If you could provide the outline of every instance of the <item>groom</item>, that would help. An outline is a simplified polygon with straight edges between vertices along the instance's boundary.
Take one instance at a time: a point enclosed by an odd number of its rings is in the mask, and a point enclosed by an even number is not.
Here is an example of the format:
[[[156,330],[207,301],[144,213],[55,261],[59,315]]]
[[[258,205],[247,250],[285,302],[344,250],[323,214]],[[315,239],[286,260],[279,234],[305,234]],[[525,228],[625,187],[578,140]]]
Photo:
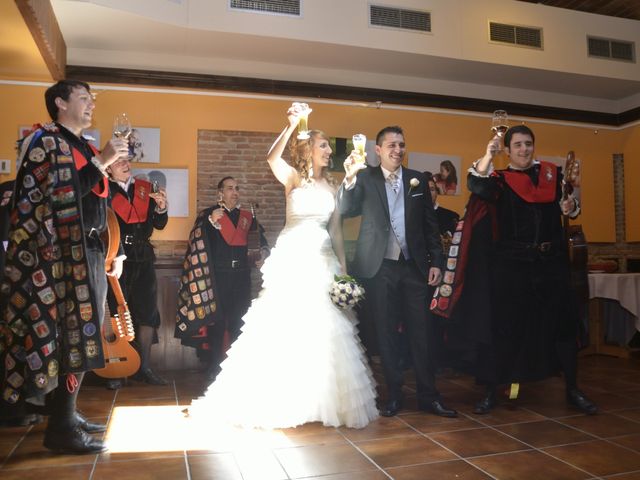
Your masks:
[[[400,324],[408,335],[416,378],[418,408],[445,417],[457,417],[457,412],[444,406],[435,385],[434,367],[431,343],[433,320],[428,306],[434,288],[441,280],[441,268],[444,262],[436,218],[428,188],[427,178],[422,173],[402,167],[406,149],[403,131],[398,125],[381,129],[376,138],[376,153],[380,158],[380,167],[368,167],[358,162],[355,152],[345,161],[345,179],[338,193],[338,208],[344,217],[362,216],[360,232],[357,242],[353,274],[365,280],[368,286],[367,295],[371,304],[389,400],[380,413],[384,416],[395,416],[402,407],[403,399],[402,391],[403,375],[398,330]]]

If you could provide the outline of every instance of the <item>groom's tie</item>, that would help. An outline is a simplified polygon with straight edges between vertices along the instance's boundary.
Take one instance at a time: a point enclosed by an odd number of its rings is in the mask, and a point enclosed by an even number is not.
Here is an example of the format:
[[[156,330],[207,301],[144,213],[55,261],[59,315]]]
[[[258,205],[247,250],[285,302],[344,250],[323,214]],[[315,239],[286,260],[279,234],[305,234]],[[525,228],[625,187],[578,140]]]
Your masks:
[[[397,193],[399,188],[398,175],[394,173],[390,173],[387,178],[387,180],[390,185],[395,193]]]

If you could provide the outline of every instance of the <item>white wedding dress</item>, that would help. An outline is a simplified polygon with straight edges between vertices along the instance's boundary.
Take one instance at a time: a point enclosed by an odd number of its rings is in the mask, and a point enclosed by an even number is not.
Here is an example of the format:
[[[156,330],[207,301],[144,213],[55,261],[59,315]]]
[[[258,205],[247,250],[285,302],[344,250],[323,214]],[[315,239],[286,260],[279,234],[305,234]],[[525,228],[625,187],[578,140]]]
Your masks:
[[[358,337],[355,316],[338,308],[330,301],[329,291],[334,275],[340,271],[327,229],[327,225],[335,206],[334,194],[312,182],[291,191],[287,201],[286,224],[262,269],[263,289],[243,319],[245,323],[239,337],[229,349],[227,359],[221,364],[222,370],[203,396],[194,400],[188,414],[198,421],[223,422],[245,427],[285,428],[318,421],[327,426],[363,427],[378,416],[375,404],[375,384]]]

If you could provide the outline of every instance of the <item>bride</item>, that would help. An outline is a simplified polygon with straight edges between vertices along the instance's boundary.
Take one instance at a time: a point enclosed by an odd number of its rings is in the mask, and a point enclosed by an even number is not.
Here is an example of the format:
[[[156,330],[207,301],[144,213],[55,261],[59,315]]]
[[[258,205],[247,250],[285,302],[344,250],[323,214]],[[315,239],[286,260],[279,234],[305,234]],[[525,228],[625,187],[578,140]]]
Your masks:
[[[290,150],[293,167],[282,158],[283,152],[298,123],[302,107],[295,102],[287,111],[288,124],[270,149],[267,160],[274,175],[285,187],[286,201],[286,224],[262,269],[263,289],[243,319],[244,323],[240,336],[232,345],[216,379],[201,398],[194,400],[188,414],[198,419],[220,420],[245,427],[280,428],[294,427],[309,422],[322,422],[325,426],[362,428],[379,415],[375,405],[375,385],[357,334],[356,321],[352,313],[341,310],[330,301],[329,291],[334,275],[346,273],[346,268],[340,216],[335,207],[335,188],[327,172],[332,151],[325,133],[313,130],[307,140],[292,139]]]

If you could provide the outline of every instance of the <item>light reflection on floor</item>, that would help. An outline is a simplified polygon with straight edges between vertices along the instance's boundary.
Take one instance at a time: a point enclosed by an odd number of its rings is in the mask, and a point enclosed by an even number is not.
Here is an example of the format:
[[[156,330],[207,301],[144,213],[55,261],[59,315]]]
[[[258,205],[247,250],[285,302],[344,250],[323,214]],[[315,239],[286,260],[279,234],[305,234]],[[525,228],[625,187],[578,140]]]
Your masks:
[[[187,406],[167,405],[165,406],[124,406],[114,408],[107,432],[106,440],[110,453],[140,452],[201,451],[232,452],[241,455],[245,453],[255,455],[265,449],[270,449],[276,446],[286,447],[292,444],[280,430],[264,430],[236,428],[228,426],[216,425],[215,428],[197,421],[185,415],[183,411]]]

